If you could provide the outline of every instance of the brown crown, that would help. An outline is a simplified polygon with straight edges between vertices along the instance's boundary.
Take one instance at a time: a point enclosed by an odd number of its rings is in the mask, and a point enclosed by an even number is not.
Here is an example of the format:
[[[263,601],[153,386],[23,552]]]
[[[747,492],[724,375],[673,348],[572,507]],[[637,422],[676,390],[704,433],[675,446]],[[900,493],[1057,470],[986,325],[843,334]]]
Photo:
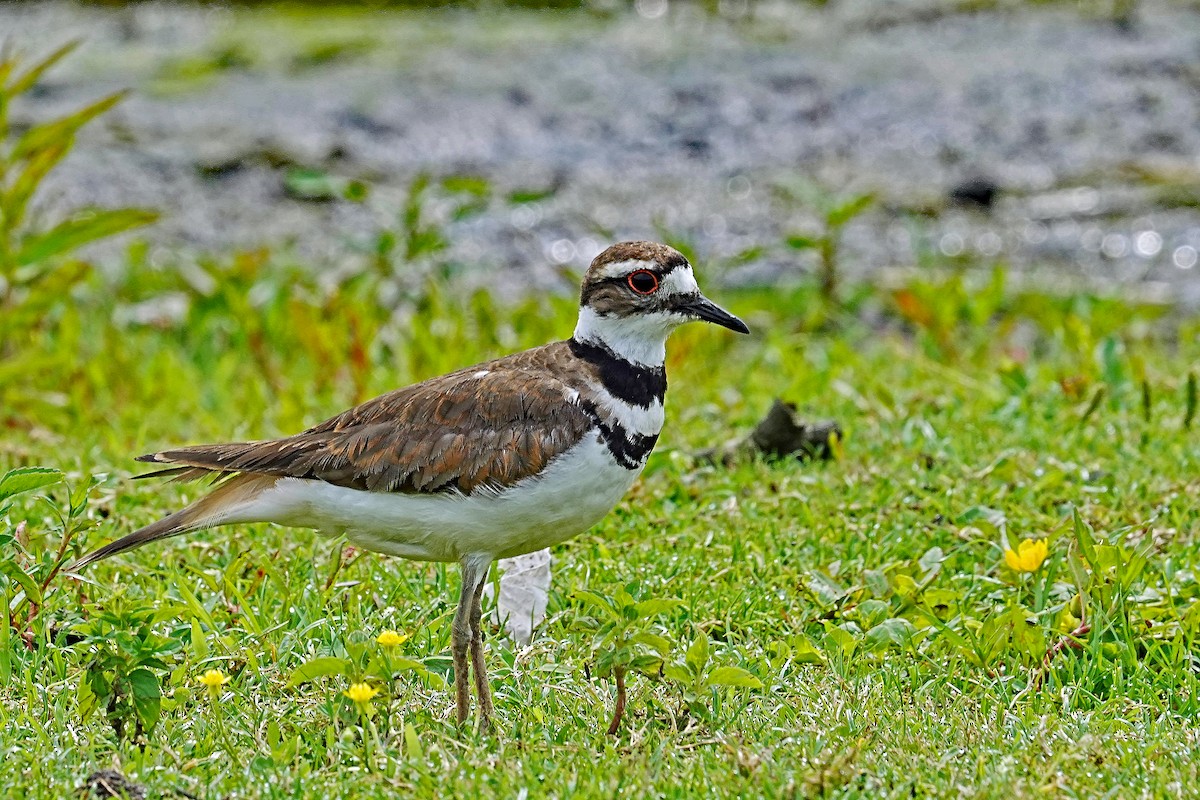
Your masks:
[[[622,316],[656,309],[658,303],[648,298],[640,298],[630,293],[624,285],[624,275],[614,275],[605,268],[613,264],[630,261],[643,262],[635,267],[631,265],[629,272],[639,269],[647,269],[656,274],[660,281],[674,269],[688,266],[688,261],[680,252],[664,244],[646,241],[630,241],[614,244],[595,257],[583,279],[580,298],[581,305],[589,305],[601,314]]]

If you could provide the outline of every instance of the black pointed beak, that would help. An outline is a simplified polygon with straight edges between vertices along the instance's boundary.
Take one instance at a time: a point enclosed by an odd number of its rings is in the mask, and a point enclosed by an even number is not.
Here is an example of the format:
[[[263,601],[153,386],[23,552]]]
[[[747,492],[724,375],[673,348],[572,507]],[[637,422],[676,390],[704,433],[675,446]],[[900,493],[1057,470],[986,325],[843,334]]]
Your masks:
[[[699,319],[725,327],[739,333],[748,334],[750,331],[747,325],[737,317],[729,313],[701,295],[696,295],[682,301],[675,307],[676,311],[694,316]]]

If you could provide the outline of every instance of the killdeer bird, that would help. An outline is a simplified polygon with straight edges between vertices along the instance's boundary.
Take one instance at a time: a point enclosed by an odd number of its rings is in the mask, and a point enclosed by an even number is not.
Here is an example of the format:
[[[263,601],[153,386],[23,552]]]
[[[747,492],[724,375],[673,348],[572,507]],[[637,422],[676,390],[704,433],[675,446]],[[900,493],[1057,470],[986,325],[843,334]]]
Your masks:
[[[647,242],[624,242],[608,248],[593,260],[582,282],[578,322],[572,337],[389,392],[294,436],[268,441],[179,447],[143,456],[137,460],[170,466],[148,475],[186,481],[213,477],[216,488],[187,507],[88,554],[71,566],[72,571],[151,542],[220,525],[269,522],[343,536],[361,548],[415,560],[461,563],[461,593],[451,632],[458,723],[469,716],[468,655],[478,698],[481,727],[488,728],[493,710],[481,638],[481,596],[492,561],[546,548],[582,532],[605,516],[637,479],[664,423],[665,343],[672,330],[687,321],[704,320],[747,334],[747,325],[702,296],[686,257],[668,246]]]

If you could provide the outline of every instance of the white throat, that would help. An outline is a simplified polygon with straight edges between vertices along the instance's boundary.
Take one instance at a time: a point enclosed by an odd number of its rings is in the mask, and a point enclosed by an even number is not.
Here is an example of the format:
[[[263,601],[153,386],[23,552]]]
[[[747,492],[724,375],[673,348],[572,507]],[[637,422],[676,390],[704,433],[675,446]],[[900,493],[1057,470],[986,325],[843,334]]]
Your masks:
[[[637,365],[649,367],[663,367],[666,355],[665,346],[666,340],[673,329],[686,320],[682,315],[661,313],[623,317],[603,317],[589,307],[582,306],[573,336],[578,341],[603,345],[615,355]]]
[[[617,356],[635,364],[648,367],[663,367],[666,358],[665,344],[668,337],[675,328],[691,319],[687,315],[666,311],[638,314],[622,317],[602,316],[589,306],[581,306],[573,338],[579,341],[603,345]],[[700,292],[690,265],[670,270],[662,282],[661,292],[674,295],[692,295]],[[618,276],[641,263],[622,262],[614,267]]]

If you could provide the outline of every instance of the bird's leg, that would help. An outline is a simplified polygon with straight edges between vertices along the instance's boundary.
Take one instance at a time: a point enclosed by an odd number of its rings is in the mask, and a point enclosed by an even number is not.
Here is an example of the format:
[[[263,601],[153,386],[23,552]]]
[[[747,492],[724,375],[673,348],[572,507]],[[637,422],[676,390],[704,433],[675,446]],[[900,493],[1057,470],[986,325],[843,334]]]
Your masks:
[[[476,692],[479,701],[480,731],[487,733],[490,729],[493,706],[484,658],[481,624],[481,600],[489,569],[485,567],[482,571],[480,579],[474,593],[471,615],[471,656]]]
[[[462,584],[459,602],[452,626],[452,651],[456,697],[457,723],[462,726],[469,714],[470,702],[468,675],[468,651],[470,647],[472,634],[471,618],[476,586],[479,582],[477,578],[478,567],[465,559],[462,564]]]

